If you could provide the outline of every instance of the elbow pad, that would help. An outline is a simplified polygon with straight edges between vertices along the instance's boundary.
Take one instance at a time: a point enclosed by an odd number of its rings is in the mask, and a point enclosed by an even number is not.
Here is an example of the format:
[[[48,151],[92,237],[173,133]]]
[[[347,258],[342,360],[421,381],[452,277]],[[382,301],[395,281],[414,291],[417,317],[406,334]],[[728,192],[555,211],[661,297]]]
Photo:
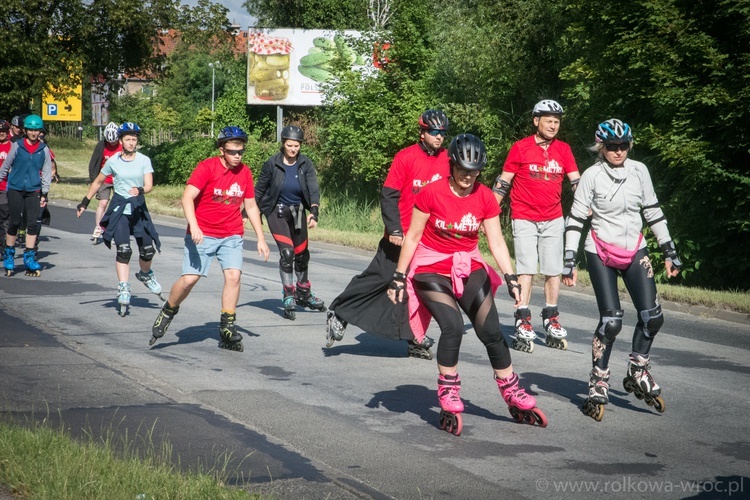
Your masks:
[[[501,176],[498,176],[495,181],[492,191],[504,197],[508,195],[511,185],[510,183],[502,179],[501,180]]]

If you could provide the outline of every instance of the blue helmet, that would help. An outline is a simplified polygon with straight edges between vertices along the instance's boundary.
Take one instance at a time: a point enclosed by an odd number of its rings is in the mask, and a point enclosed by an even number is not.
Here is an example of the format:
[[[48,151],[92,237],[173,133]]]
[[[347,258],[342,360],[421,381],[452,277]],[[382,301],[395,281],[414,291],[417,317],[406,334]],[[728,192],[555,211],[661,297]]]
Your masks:
[[[454,137],[448,148],[448,154],[452,163],[467,170],[474,171],[482,171],[487,161],[485,146],[481,139],[471,134],[465,133]]]
[[[138,136],[141,134],[141,130],[139,126],[135,123],[131,122],[124,122],[119,126],[118,131],[118,138],[121,138],[126,135],[134,135]]]
[[[32,114],[25,117],[24,122],[24,129],[29,130],[43,130],[43,122],[41,116],[34,114]]]
[[[632,130],[628,124],[618,119],[609,119],[599,124],[595,136],[596,142],[609,143],[618,143],[631,142],[633,139]]]
[[[248,139],[246,132],[239,127],[235,126],[228,126],[221,129],[218,135],[217,140],[218,146],[221,146],[225,143],[231,140],[238,140],[247,143]]]

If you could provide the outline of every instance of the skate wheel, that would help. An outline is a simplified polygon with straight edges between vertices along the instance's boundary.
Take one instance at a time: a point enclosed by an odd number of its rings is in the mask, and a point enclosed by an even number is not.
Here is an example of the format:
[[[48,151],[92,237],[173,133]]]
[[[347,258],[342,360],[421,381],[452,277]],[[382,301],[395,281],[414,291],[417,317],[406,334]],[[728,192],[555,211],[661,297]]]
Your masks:
[[[567,350],[568,346],[567,341],[566,339],[561,339],[559,344],[558,348],[562,350]]]
[[[462,431],[462,415],[460,414],[455,414],[454,417],[454,424],[452,429],[450,432],[454,435],[459,437]]]
[[[629,393],[633,393],[635,389],[630,379],[626,377],[626,378],[623,379],[623,385],[625,390]]]
[[[284,315],[284,317],[293,321],[296,319],[296,312],[294,311],[289,310],[285,310]]]
[[[149,346],[151,346],[155,344],[157,340],[157,337],[154,336],[153,335],[149,341]]]
[[[662,397],[658,396],[654,398],[652,403],[655,408],[659,413],[663,413],[666,409],[666,405]]]
[[[535,415],[531,412],[523,412],[522,416],[523,418],[523,422],[524,424],[533,425],[536,423],[536,419]]]
[[[7,277],[11,277],[13,275],[13,271],[9,270],[6,270],[5,272],[5,276]]]
[[[531,412],[534,416],[536,419],[536,423],[541,427],[546,427],[548,424],[548,420],[545,414],[539,409],[535,407],[531,411]]]
[[[518,423],[522,423],[524,418],[523,416],[516,407],[513,407],[509,406],[509,411],[514,420]]]

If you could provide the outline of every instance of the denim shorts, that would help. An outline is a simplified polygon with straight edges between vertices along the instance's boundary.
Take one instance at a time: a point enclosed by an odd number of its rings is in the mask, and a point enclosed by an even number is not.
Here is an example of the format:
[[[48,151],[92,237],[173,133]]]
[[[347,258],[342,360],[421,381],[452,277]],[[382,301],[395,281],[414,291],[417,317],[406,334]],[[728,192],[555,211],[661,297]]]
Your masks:
[[[563,257],[564,219],[560,217],[549,221],[536,222],[518,219],[512,219],[516,265],[516,274],[537,275],[537,264],[539,264],[539,272],[546,276],[553,276],[560,275],[563,269]]]
[[[222,270],[229,269],[241,269],[243,261],[243,237],[235,235],[224,238],[217,238],[204,236],[202,243],[197,246],[189,233],[185,237],[184,254],[182,269],[182,275],[195,275],[208,276],[208,271],[215,256],[220,263]]]

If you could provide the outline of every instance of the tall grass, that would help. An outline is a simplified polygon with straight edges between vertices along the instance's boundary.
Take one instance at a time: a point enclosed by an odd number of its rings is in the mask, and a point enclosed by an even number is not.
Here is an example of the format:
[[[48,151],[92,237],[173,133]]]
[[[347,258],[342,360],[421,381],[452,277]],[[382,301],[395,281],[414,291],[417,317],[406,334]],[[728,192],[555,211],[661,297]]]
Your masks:
[[[9,488],[14,495],[42,500],[127,499],[238,499],[259,498],[239,489],[228,488],[225,483],[228,476],[226,469],[230,457],[225,456],[223,462],[206,471],[180,472],[175,465],[170,443],[155,444],[152,439],[152,429],[146,432],[139,445],[125,434],[117,438],[113,429],[97,440],[91,432],[76,442],[65,431],[50,428],[44,423],[33,421],[27,426],[19,426],[8,420],[0,421],[0,483]]]

